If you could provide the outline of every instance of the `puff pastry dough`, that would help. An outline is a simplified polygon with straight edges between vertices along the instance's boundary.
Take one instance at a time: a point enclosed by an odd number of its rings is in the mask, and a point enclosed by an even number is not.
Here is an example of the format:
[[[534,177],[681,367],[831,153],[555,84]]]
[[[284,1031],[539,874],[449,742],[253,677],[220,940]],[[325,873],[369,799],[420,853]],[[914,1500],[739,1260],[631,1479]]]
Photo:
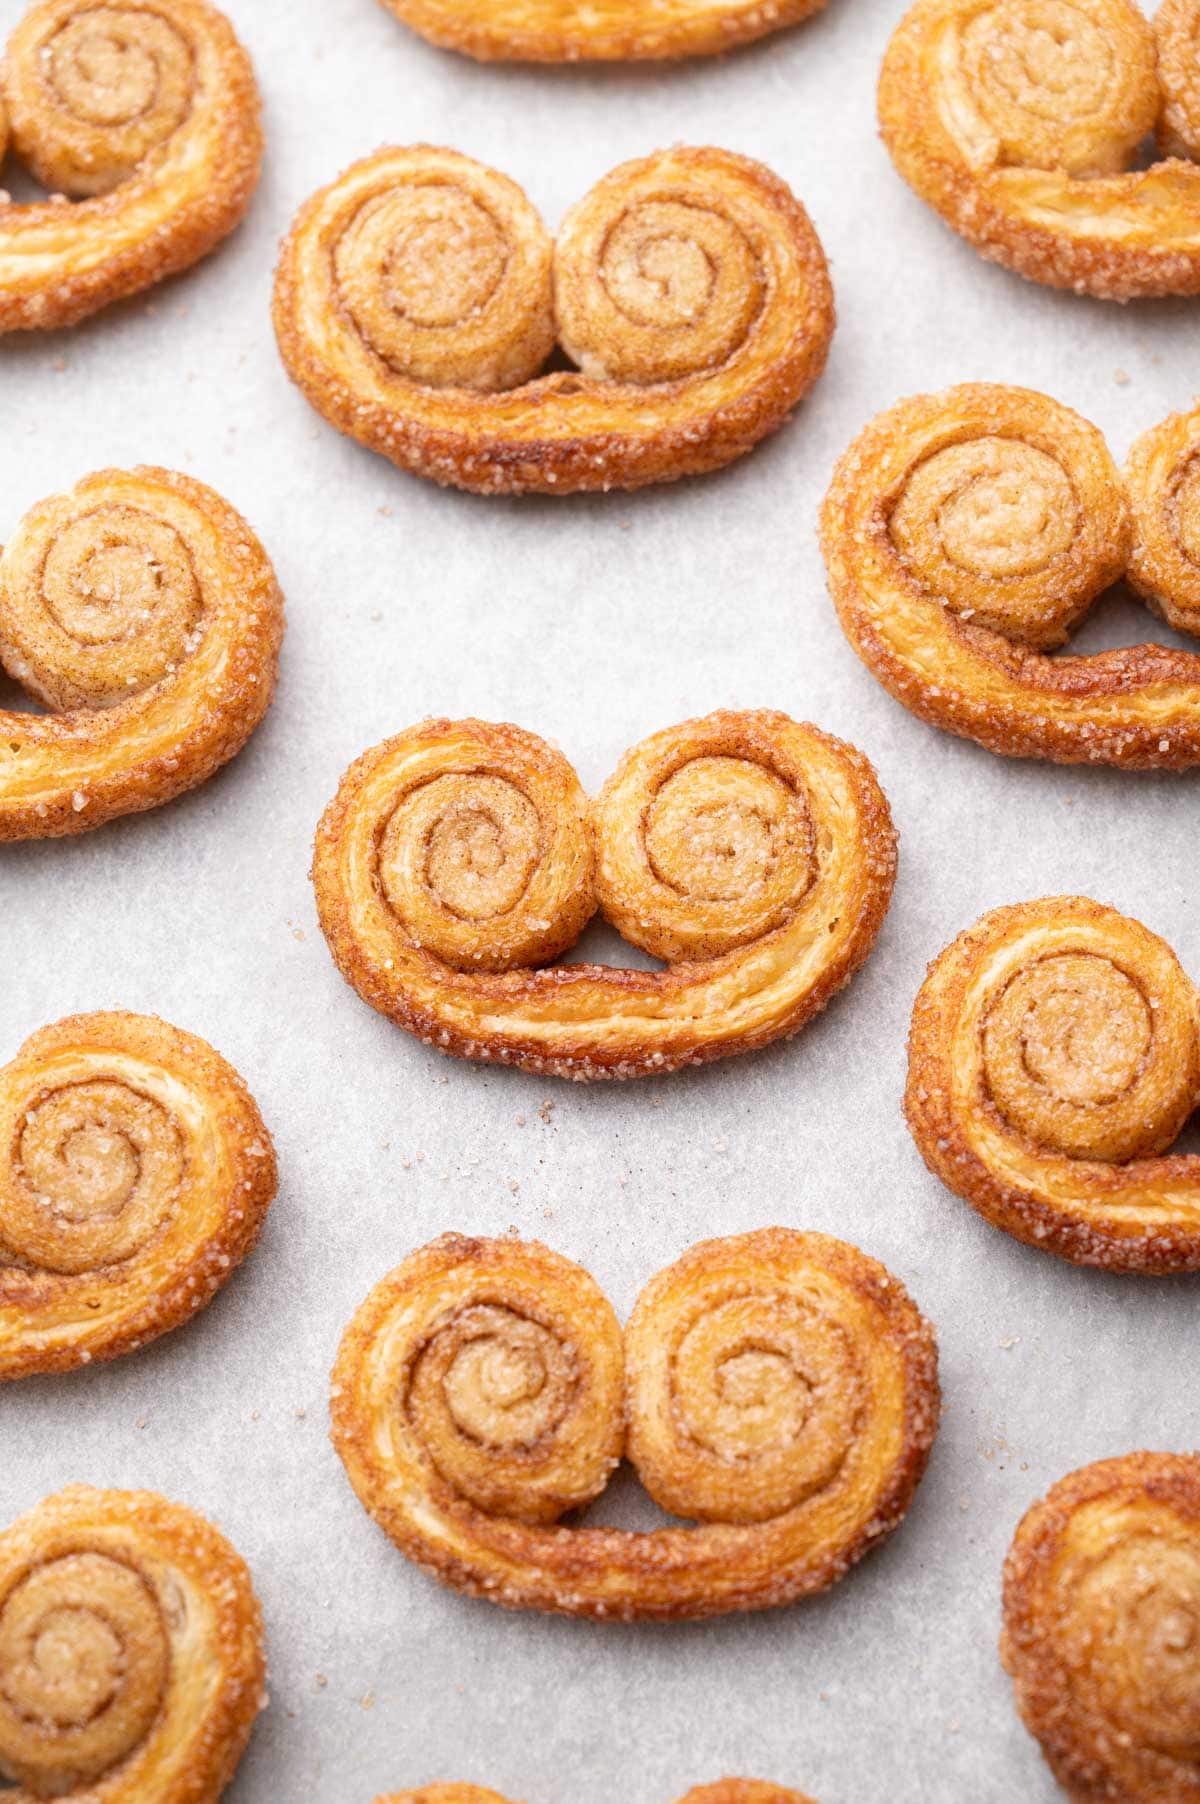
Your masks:
[[[5,149],[5,112],[14,151],[52,194],[37,204],[0,203],[0,331],[66,326],[197,262],[240,223],[257,182],[262,151],[258,94],[251,64],[224,15],[202,0],[38,0],[13,32],[0,75],[0,160]]]
[[[762,1781],[728,1778],[712,1784],[692,1788],[677,1804],[814,1804],[813,1800],[797,1792]],[[510,1804],[509,1800],[489,1789],[466,1784],[449,1783],[432,1785],[377,1797],[374,1804]]]
[[[780,425],[822,371],[834,322],[832,292],[820,242],[799,200],[765,167],[723,150],[677,148],[620,166],[571,211],[553,241],[523,191],[510,179],[454,151],[422,146],[383,150],[355,165],[302,208],[283,247],[275,286],[274,327],[286,368],[312,405],[335,427],[417,475],[480,493],[563,492],[637,487],[714,469],[738,457]],[[557,338],[578,369],[538,377]]]
[[[430,42],[484,60],[517,60],[555,63],[597,60],[654,60],[716,54],[790,26],[821,9],[826,0],[605,0],[601,7],[588,0],[382,0],[396,16]]]
[[[284,609],[271,564],[248,524],[216,492],[187,477],[155,467],[101,471],[30,510],[0,553],[0,664],[52,713],[0,710],[0,841],[80,833],[121,815],[154,807],[198,785],[240,750],[265,713],[274,691]]]
[[[504,1606],[599,1618],[683,1619],[781,1605],[829,1587],[902,1520],[924,1469],[937,1425],[939,1402],[935,1335],[895,1276],[853,1247],[823,1235],[768,1229],[696,1245],[644,1289],[624,1332],[589,1274],[540,1244],[446,1236],[412,1255],[370,1293],[343,1338],[332,1378],[332,1438],[362,1504],[406,1556],[444,1582]],[[599,1493],[624,1453],[659,1506],[700,1524],[645,1533],[558,1524]]]
[[[1199,0],[1165,0],[1151,27],[1133,0],[917,0],[898,28],[885,55],[879,87],[879,117],[885,141],[901,174],[924,200],[986,256],[1038,282],[1112,299],[1200,293],[1200,169],[1187,159],[1200,155]],[[1147,169],[1129,171],[1137,146],[1157,128],[1162,159]]]
[[[1200,1100],[1200,998],[1167,944],[1139,923],[1083,898],[1062,896],[995,910],[958,938],[931,966],[913,1012],[905,1106],[910,1128],[929,1168],[992,1223],[1034,1246],[1081,1264],[1152,1273],[1200,1269],[1200,1157],[1162,1156]]]
[[[937,394],[903,400],[874,420],[844,454],[823,507],[822,540],[830,587],[844,631],[858,654],[888,690],[918,716],[1006,755],[1138,767],[1186,768],[1200,762],[1200,656],[1150,643],[1086,656],[1048,657],[1046,651],[1063,643],[1096,596],[1124,575],[1177,629],[1200,631],[1200,410],[1169,419],[1136,442],[1122,478],[1098,432],[1070,409],[1032,390],[969,383]]]
[[[1200,1456],[1139,1452],[1089,1465],[1068,1475],[1028,1512],[1017,1530],[1005,1567],[1002,1653],[1022,1716],[1067,1795],[1078,1804],[1190,1804],[1200,1799]]]
[[[870,951],[886,912],[895,875],[895,836],[885,800],[866,758],[841,742],[778,713],[717,713],[656,734],[629,753],[593,804],[562,754],[519,727],[429,720],[369,751],[351,767],[317,829],[313,871],[319,917],[334,958],[360,996],[403,1028],[449,1053],[577,1079],[634,1077],[744,1051],[797,1031],[854,973]],[[597,906],[630,941],[669,963],[660,973],[580,964],[537,970],[573,944]]]
[[[65,1369],[127,1353],[186,1321],[210,1300],[254,1246],[277,1183],[272,1142],[256,1106],[237,1073],[205,1042],[152,1017],[103,1012],[69,1018],[34,1034],[0,1076],[0,1380]]]
[[[54,1796],[96,1804],[214,1804],[230,1781],[265,1698],[261,1616],[246,1566],[228,1541],[199,1514],[152,1493],[112,1491],[73,1486],[47,1499],[0,1534],[0,1774],[14,1782],[10,1804]]]

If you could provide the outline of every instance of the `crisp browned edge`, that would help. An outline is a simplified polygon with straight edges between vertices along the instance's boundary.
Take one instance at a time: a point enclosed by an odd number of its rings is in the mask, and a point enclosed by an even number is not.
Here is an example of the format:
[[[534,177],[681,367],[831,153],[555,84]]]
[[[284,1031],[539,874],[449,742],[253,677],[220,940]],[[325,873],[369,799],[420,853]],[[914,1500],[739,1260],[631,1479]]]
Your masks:
[[[720,54],[793,26],[824,8],[828,0],[775,0],[731,18],[708,6],[692,21],[647,29],[638,24],[639,0],[629,0],[629,23],[601,28],[583,23],[535,29],[520,25],[520,0],[500,0],[500,4],[463,0],[461,26],[439,20],[439,9],[430,9],[419,0],[381,0],[403,24],[439,48],[457,51],[480,61],[514,61],[556,63],[633,60],[675,60]]]
[[[297,289],[296,244],[327,190],[320,191],[301,208],[281,246],[271,305],[275,336],[286,371],[313,408],[336,429],[416,476],[481,495],[555,494],[634,489],[712,472],[741,457],[781,426],[823,373],[835,324],[833,294],[822,244],[802,203],[765,165],[724,152],[750,173],[766,191],[797,246],[810,283],[814,329],[801,345],[793,339],[786,357],[702,420],[667,428],[649,438],[614,430],[580,437],[533,440],[488,433],[487,428],[438,429],[406,416],[400,403],[393,409],[362,399],[331,372],[294,325]],[[549,408],[564,385],[575,391],[592,380],[573,373],[539,376],[516,392],[544,397]],[[618,405],[625,401],[643,412],[655,388],[597,381],[593,386]],[[659,387],[674,396],[691,382],[712,379],[712,370]],[[448,390],[473,400],[482,414],[489,401],[464,390]],[[677,148],[671,155],[685,161],[689,152]]]
[[[263,1157],[240,1158],[237,1168],[238,1189],[229,1196],[229,1212],[218,1237],[205,1242],[200,1262],[178,1267],[159,1293],[134,1309],[101,1337],[89,1332],[85,1321],[74,1345],[38,1346],[38,1303],[66,1292],[93,1293],[108,1281],[120,1282],[126,1268],[137,1265],[138,1253],[118,1264],[70,1275],[0,1262],[0,1304],[27,1310],[33,1344],[0,1344],[0,1383],[40,1374],[65,1372],[122,1357],[188,1322],[213,1300],[256,1246],[278,1186],[278,1171],[273,1139],[244,1080],[231,1064],[201,1037],[153,1017],[129,1016],[123,1011],[107,1011],[98,1018],[106,1023],[148,1022],[186,1037],[194,1051],[194,1077],[206,1077],[224,1135],[241,1148],[255,1141],[263,1147]],[[73,1033],[98,1019],[93,1015],[76,1015],[35,1032],[18,1051],[17,1059],[36,1048],[43,1036],[61,1031]],[[215,1280],[214,1290],[192,1288],[198,1278]],[[0,1068],[0,1085],[4,1082],[8,1066]],[[0,1157],[8,1158],[9,1149],[0,1147]]]

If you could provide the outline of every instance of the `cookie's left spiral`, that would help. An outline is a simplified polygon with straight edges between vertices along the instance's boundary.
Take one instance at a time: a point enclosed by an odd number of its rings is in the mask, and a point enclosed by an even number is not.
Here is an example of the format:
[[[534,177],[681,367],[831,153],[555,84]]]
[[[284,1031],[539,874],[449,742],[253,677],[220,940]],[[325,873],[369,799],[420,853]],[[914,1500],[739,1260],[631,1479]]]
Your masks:
[[[229,1784],[262,1704],[265,1672],[260,1611],[245,1564],[227,1540],[202,1517],[153,1493],[98,1490],[78,1484],[43,1501],[0,1535],[0,1779],[13,1780],[12,1804],[50,1797],[102,1804],[212,1804]]]
[[[0,1381],[48,1371],[62,1371],[129,1352],[186,1321],[212,1298],[256,1242],[277,1184],[273,1144],[255,1103],[238,1074],[205,1042],[153,1017],[111,1012],[72,1017],[36,1032],[0,1074]]]
[[[38,0],[12,34],[0,72],[0,158],[5,148],[4,114],[12,149],[51,193],[47,200],[25,205],[0,203],[0,331],[67,326],[196,262],[240,223],[257,183],[262,151],[258,91],[249,59],[225,16],[205,0],[137,0],[137,4],[95,4],[90,0]]]
[[[155,807],[202,782],[241,749],[271,703],[284,609],[270,561],[248,524],[215,492],[193,479],[159,468],[101,471],[30,510],[0,554],[0,664],[53,714],[0,710],[0,841],[77,834],[120,815]]]

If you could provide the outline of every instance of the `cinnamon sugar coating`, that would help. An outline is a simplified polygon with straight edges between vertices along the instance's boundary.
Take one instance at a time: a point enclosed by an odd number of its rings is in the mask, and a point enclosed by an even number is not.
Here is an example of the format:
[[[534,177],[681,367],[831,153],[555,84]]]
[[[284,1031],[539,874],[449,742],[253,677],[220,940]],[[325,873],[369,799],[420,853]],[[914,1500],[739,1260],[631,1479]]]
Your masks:
[[[905,1112],[915,1141],[930,1170],[990,1222],[1028,1244],[1082,1265],[1153,1274],[1200,1269],[1200,1157],[1164,1154],[1200,1100],[1200,997],[1168,946],[1141,924],[1082,897],[1060,896],[991,911],[934,960],[913,1008]]]
[[[1191,159],[1200,155],[1197,29],[1200,0],[1166,0],[1151,25],[1132,0],[916,0],[891,39],[882,67],[878,97],[881,131],[899,171],[918,194],[985,256],[1041,283],[1118,300],[1200,292],[1200,170]],[[1146,169],[1130,169],[1140,142],[1157,129],[1162,159]]]
[[[437,46],[459,51],[477,59],[571,63],[584,61],[657,60],[716,54],[791,26],[821,9],[826,0],[655,0],[652,7],[639,0],[607,0],[602,9],[584,0],[382,0],[407,25]]]
[[[513,726],[431,719],[367,752],[350,768],[318,828],[312,869],[320,921],[338,967],[363,999],[409,1032],[450,1053],[581,1080],[658,1073],[756,1047],[798,1031],[849,979],[871,950],[888,905],[895,874],[896,840],[886,803],[867,760],[852,748],[782,714],[717,712],[652,736],[628,754],[595,802],[589,804],[567,759],[540,739]],[[570,946],[597,907],[633,942],[672,963],[656,972],[581,964],[534,969]]]
[[[273,696],[284,606],[269,559],[247,523],[214,491],[186,476],[153,467],[98,472],[29,511],[0,553],[0,664],[53,713],[0,710],[0,842],[81,833],[118,816],[158,806],[204,781],[239,751],[263,717]]]
[[[225,16],[204,0],[108,0],[37,0],[11,36],[0,72],[0,157],[4,150],[6,113],[12,149],[52,193],[35,204],[0,203],[0,331],[64,327],[194,264],[240,223],[257,183],[262,151],[259,98],[251,64]]]
[[[104,1490],[76,1484],[44,1500],[0,1535],[0,1776],[13,1781],[12,1804],[49,1797],[99,1804],[214,1804],[233,1776],[265,1697],[261,1616],[248,1571],[230,1543],[200,1515],[153,1493]]]
[[[822,545],[832,597],[850,644],[888,691],[919,717],[1004,755],[1141,768],[1185,769],[1200,762],[1200,655],[1149,643],[1085,656],[1050,657],[1099,594],[1125,574],[1152,606],[1183,631],[1200,627],[1200,410],[1165,421],[1135,443],[1124,473],[1118,472],[1099,433],[1072,410],[1034,391],[991,384],[965,384],[940,393],[903,399],[869,424],[841,458],[822,509]]]
[[[827,1236],[777,1228],[698,1244],[646,1286],[622,1335],[611,1310],[586,1272],[540,1244],[446,1236],[415,1253],[376,1287],[346,1330],[332,1376],[332,1439],[362,1504],[404,1554],[446,1584],[511,1608],[597,1618],[678,1620],[786,1604],[828,1587],[901,1522],[923,1473],[939,1415],[934,1333],[894,1275],[855,1248]],[[557,1518],[599,1494],[623,1453],[657,1501],[697,1523],[646,1532],[563,1526]]]
[[[1017,1530],[1005,1564],[1002,1659],[1013,1680],[1017,1707],[1067,1796],[1077,1804],[1191,1804],[1200,1797],[1200,1456],[1142,1451],[1088,1465],[1068,1475],[1028,1511]]]
[[[130,1352],[185,1322],[211,1299],[255,1245],[277,1185],[273,1143],[253,1100],[237,1073],[204,1041],[152,1017],[110,1012],[70,1017],[35,1033],[0,1074],[0,1380],[70,1369]]]
[[[353,166],[302,208],[282,249],[275,285],[273,321],[284,364],[311,404],[334,426],[418,476],[481,493],[550,493],[633,488],[712,470],[740,456],[784,421],[824,367],[834,321],[832,293],[820,241],[797,198],[764,166],[724,150],[677,148],[620,166],[568,214],[554,242],[517,184],[455,151],[416,146],[381,151]],[[538,376],[556,337],[580,369]]]

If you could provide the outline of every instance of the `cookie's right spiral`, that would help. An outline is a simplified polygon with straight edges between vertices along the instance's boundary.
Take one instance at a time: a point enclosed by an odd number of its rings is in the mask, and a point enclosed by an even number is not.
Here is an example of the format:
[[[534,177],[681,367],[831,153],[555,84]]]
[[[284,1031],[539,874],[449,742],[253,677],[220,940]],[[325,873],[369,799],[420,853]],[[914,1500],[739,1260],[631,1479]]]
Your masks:
[[[1200,996],[1166,943],[1135,920],[1083,898],[1064,896],[994,910],[961,935],[932,963],[913,1010],[905,1107],[910,1129],[929,1168],[993,1224],[1034,1246],[1081,1264],[1152,1273],[1200,1269],[1200,1156],[1163,1156],[1200,1100]]]
[[[601,1619],[686,1619],[781,1605],[825,1589],[900,1524],[923,1473],[939,1417],[934,1333],[896,1277],[852,1246],[820,1234],[768,1229],[694,1246],[645,1288],[623,1336],[610,1307],[585,1270],[536,1243],[445,1236],[415,1253],[374,1288],[344,1334],[332,1377],[333,1444],[362,1503],[404,1554],[448,1584],[502,1605]],[[560,1518],[598,1495],[624,1452],[660,1506],[696,1523],[643,1533],[563,1524]]]
[[[97,1804],[214,1804],[231,1780],[265,1698],[261,1615],[246,1566],[229,1542],[199,1514],[152,1493],[99,1490],[77,1485],[49,1497],[0,1534],[0,1774],[17,1788],[3,1795],[14,1804],[56,1798]]]
[[[210,1301],[255,1245],[277,1184],[272,1141],[249,1091],[235,1071],[204,1041],[152,1017],[110,1012],[68,1018],[34,1034],[0,1073],[0,1380],[71,1369],[131,1351],[184,1322]]]
[[[0,330],[62,327],[193,264],[215,246],[241,220],[257,182],[262,149],[258,94],[251,64],[225,16],[204,0],[37,0],[11,36],[0,74],[0,160],[5,147],[4,115],[7,111],[12,147],[52,196],[35,204],[0,203]]]
[[[1002,1657],[1013,1682],[1018,1709],[1073,1804],[1194,1804],[1200,1797],[1200,1455],[1139,1452],[1085,1466],[1059,1481],[1020,1522],[1005,1564]]]
[[[382,0],[395,15],[430,42],[481,59],[573,64],[586,61],[657,60],[716,54],[791,26],[820,9],[827,0],[684,0],[608,0],[601,8],[587,0]]]
[[[339,429],[417,475],[485,494],[633,488],[719,468],[777,428],[821,373],[833,328],[832,293],[820,242],[799,200],[761,163],[714,148],[677,148],[621,165],[568,214],[555,244],[522,190],[511,180],[457,152],[422,145],[384,150],[355,165],[303,207],[283,247],[275,285],[274,324],[285,366],[312,405]],[[579,369],[539,376],[557,337]]]
[[[1069,408],[1036,391],[979,382],[902,400],[868,424],[840,460],[822,510],[822,544],[831,592],[843,629],[858,654],[888,691],[920,717],[1005,755],[1180,770],[1200,763],[1200,656],[1151,642],[1087,655],[1051,657],[1097,597],[1125,574],[1172,623],[1185,629],[1200,626],[1199,413],[1176,417],[1138,442],[1122,479],[1098,431]]]
[[[270,560],[245,520],[213,490],[189,477],[159,468],[101,471],[29,511],[0,553],[0,664],[51,713],[0,710],[0,841],[78,834],[120,815],[155,807],[202,782],[240,750],[265,713],[273,695],[284,608]]]

